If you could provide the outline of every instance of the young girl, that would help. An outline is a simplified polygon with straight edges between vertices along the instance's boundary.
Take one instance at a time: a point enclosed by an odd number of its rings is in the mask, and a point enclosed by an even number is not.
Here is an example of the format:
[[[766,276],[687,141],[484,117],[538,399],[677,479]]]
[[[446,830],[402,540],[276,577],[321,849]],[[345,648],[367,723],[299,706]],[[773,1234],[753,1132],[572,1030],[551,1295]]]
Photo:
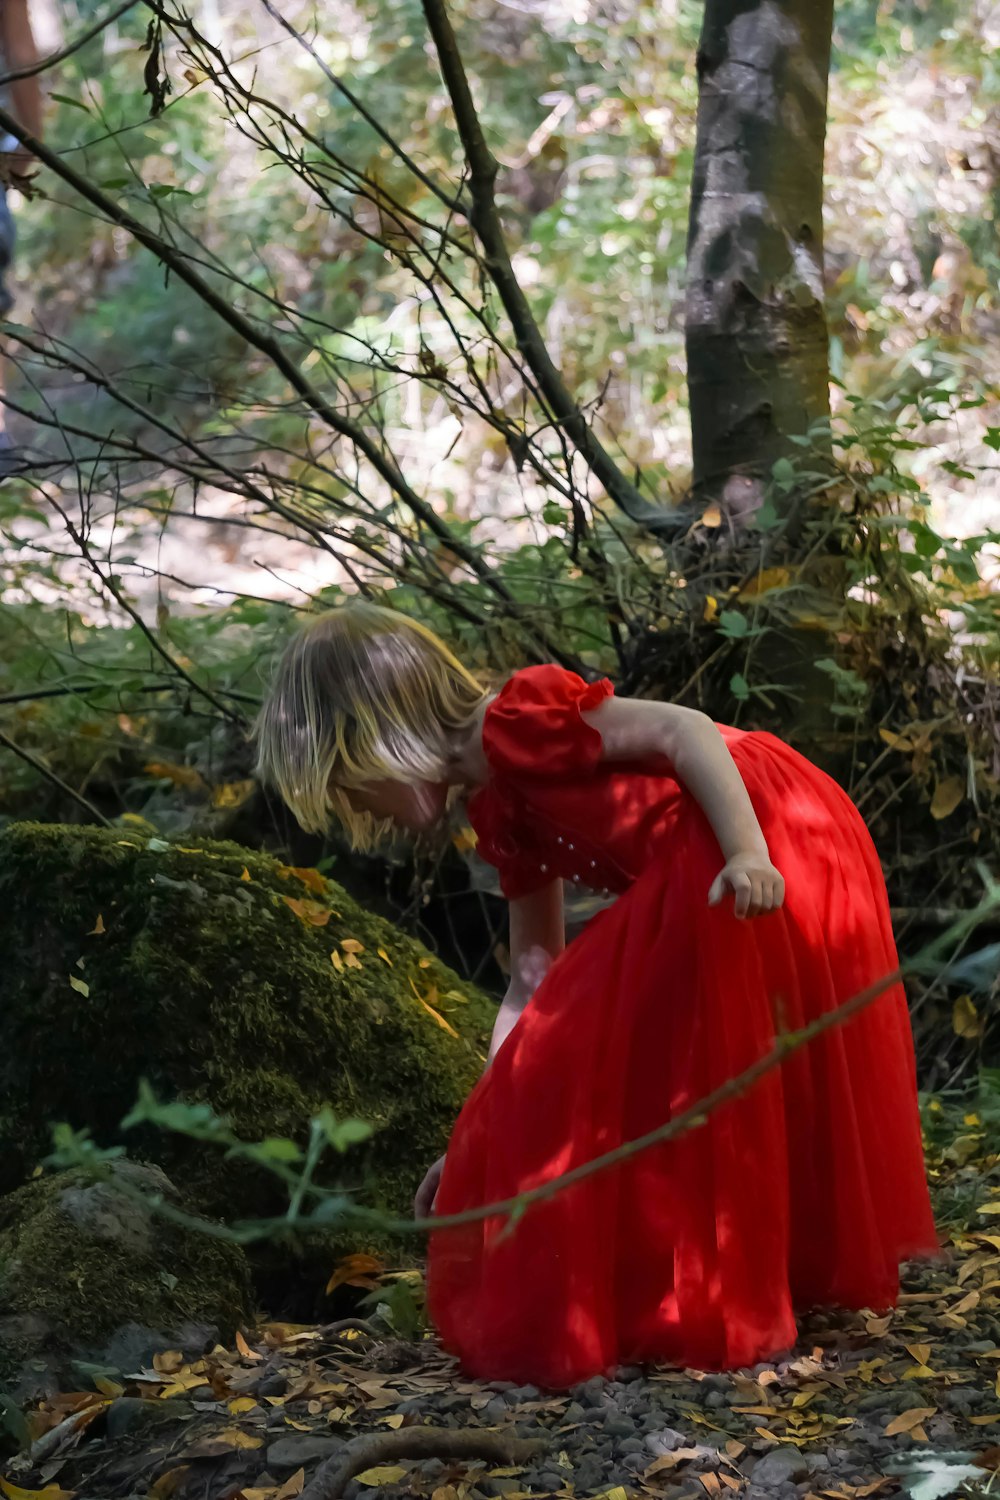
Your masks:
[[[796,1029],[893,971],[897,963],[881,867],[859,812],[833,781],[773,735],[718,726],[693,709],[616,697],[610,680],[590,682],[555,665],[516,670],[498,693],[488,693],[433,633],[390,610],[354,603],[314,619],[288,647],[258,722],[259,772],[275,783],[305,829],[322,830],[335,810],[360,844],[390,823],[418,833],[439,824],[460,788],[482,857],[495,866],[509,904],[513,980],[500,1007],[487,1067],[458,1116],[445,1157],[428,1172],[415,1207],[450,1214],[511,1197],[658,1127],[771,1050],[777,1032]],[[472,1375],[563,1388],[624,1363],[665,1362],[707,1369],[746,1366],[787,1350],[796,1338],[794,1312],[819,1303],[884,1309],[896,1301],[900,1259],[938,1249],[922,1161],[911,1032],[904,994],[898,983],[853,1018],[817,1037],[682,1137],[645,1150],[532,1206],[509,1233],[496,1217],[430,1234],[427,1302],[444,1344]],[[562,882],[616,896],[563,951]]]

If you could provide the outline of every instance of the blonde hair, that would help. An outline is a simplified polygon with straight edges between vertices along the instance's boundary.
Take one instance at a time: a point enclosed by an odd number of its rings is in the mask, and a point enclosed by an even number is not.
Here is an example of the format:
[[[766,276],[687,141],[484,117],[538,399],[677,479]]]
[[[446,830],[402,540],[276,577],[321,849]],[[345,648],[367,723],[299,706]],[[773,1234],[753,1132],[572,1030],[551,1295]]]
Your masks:
[[[275,786],[305,831],[324,832],[333,812],[344,822],[354,847],[372,847],[388,825],[351,807],[341,789],[382,777],[403,782],[445,780],[452,733],[467,725],[488,693],[435,633],[421,624],[390,609],[360,601],[340,606],[309,621],[290,642],[281,658],[252,732],[257,744],[257,776]]]

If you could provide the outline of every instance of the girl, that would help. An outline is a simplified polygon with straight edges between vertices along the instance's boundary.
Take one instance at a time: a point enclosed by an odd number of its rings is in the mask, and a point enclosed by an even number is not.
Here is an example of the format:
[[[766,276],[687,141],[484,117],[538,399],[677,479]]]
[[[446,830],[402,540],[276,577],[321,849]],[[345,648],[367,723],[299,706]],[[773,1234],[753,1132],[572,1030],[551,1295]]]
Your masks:
[[[515,1195],[656,1128],[770,1051],[777,1031],[796,1029],[895,969],[896,958],[881,867],[859,813],[834,781],[772,735],[716,726],[700,711],[616,697],[610,680],[589,683],[556,665],[517,670],[497,693],[488,693],[431,631],[387,609],[355,603],[313,620],[288,647],[257,725],[260,774],[274,782],[305,828],[322,831],[334,809],[360,845],[390,824],[421,833],[441,824],[454,797],[464,792],[480,855],[496,867],[509,904],[513,980],[499,1010],[486,1070],[462,1108],[444,1157],[428,1172],[415,1208],[450,1214]],[[532,1206],[509,1233],[497,1218],[431,1232],[428,1249],[427,1302],[444,1344],[472,1375],[563,1388],[624,1363],[667,1362],[707,1369],[753,1365],[795,1342],[795,1310],[820,1303],[885,1309],[896,1301],[900,1259],[938,1249],[922,1161],[911,1032],[903,989],[897,984],[856,1016],[815,1039],[687,1134],[635,1155]],[[565,881],[616,897],[564,952],[561,890]]]

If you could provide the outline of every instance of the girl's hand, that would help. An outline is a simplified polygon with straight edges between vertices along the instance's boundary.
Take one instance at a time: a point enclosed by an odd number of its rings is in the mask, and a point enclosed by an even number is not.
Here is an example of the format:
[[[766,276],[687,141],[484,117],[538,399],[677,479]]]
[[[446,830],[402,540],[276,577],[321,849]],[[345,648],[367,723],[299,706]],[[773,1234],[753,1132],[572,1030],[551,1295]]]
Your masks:
[[[783,878],[764,853],[747,852],[737,854],[730,858],[711,886],[708,897],[708,904],[713,907],[720,902],[728,888],[735,896],[734,913],[739,919],[778,909],[783,905],[785,890]]]
[[[428,1170],[416,1193],[413,1206],[415,1218],[420,1219],[430,1217],[433,1213],[446,1155],[442,1155]]]

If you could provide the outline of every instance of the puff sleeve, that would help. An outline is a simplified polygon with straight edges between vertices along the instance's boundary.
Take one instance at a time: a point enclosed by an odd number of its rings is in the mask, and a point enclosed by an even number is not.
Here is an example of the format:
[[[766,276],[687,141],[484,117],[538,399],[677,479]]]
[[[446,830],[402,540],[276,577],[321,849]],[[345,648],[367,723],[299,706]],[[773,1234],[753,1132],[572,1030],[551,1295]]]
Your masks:
[[[602,744],[600,733],[580,716],[582,711],[594,708],[614,692],[613,684],[606,677],[588,685],[579,675],[555,664],[523,668],[511,677],[489,707],[483,724],[483,749],[492,772],[501,777],[522,775],[535,776],[575,775],[593,770],[601,760]]]

